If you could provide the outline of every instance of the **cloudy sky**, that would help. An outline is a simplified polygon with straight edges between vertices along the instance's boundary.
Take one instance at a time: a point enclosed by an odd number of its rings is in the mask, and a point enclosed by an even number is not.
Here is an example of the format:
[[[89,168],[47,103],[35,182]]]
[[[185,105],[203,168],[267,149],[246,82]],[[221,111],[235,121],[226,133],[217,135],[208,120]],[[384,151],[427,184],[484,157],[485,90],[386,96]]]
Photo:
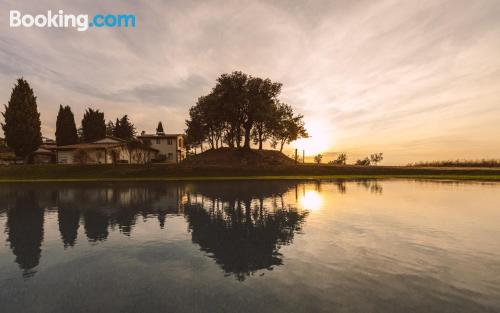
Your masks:
[[[207,93],[221,73],[239,70],[258,76],[267,77],[285,84],[281,98],[305,116],[306,125],[313,138],[305,145],[312,150],[324,150],[328,156],[343,150],[354,159],[372,152],[384,152],[387,164],[405,164],[412,161],[457,158],[500,157],[500,0],[366,1],[302,0],[264,1],[128,1],[37,1],[32,3],[1,0],[0,5],[1,16],[0,51],[0,99],[7,104],[15,79],[22,76],[29,81],[36,93],[45,136],[54,137],[55,121],[59,104],[70,105],[75,113],[78,124],[86,107],[100,108],[110,120],[127,113],[139,130],[153,131],[158,121],[162,119],[167,132],[182,132],[188,109],[200,95]],[[137,16],[136,29],[100,28],[78,33],[75,29],[9,28],[8,12],[13,9],[33,15],[61,9],[72,14],[129,13]]]

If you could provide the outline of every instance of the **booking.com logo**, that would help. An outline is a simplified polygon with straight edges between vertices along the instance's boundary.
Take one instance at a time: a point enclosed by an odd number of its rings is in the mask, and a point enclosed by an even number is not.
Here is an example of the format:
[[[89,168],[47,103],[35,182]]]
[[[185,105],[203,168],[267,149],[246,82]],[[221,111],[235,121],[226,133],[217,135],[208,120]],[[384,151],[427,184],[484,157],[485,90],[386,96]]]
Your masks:
[[[136,24],[136,17],[132,14],[98,14],[89,19],[89,16],[85,14],[76,15],[72,14],[64,14],[63,10],[58,10],[58,12],[54,13],[50,10],[45,14],[39,14],[34,16],[29,14],[21,14],[21,12],[17,10],[10,10],[10,27],[19,27],[60,28],[75,28],[79,31],[85,31],[93,27],[101,28],[104,27],[116,27],[135,28]]]

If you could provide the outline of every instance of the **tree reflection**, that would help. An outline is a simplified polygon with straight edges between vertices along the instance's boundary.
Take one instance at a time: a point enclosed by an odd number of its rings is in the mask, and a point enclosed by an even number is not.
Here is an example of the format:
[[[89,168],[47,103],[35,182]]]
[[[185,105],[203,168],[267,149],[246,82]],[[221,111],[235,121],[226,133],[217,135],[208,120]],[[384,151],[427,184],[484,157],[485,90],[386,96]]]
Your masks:
[[[210,254],[228,275],[234,275],[241,280],[261,269],[270,269],[283,263],[283,257],[279,251],[281,246],[290,244],[306,218],[307,212],[295,208],[297,183],[290,181],[252,181],[247,182],[140,184],[77,184],[69,186],[64,185],[12,185],[0,191],[0,214],[7,217],[6,230],[11,250],[16,257],[15,261],[23,271],[24,277],[29,277],[35,273],[34,269],[40,262],[44,228],[44,211],[48,215],[57,214],[57,226],[64,249],[73,248],[78,242],[80,225],[88,242],[97,244],[108,239],[111,232],[116,230],[131,237],[138,219],[154,218],[162,230],[170,214],[181,215],[186,218],[194,243]]]
[[[23,277],[27,278],[32,276],[37,272],[33,270],[39,263],[41,252],[41,246],[44,235],[44,208],[40,207],[38,200],[34,192],[20,192],[16,197],[14,206],[9,209],[7,213],[7,225],[6,223],[8,237],[7,240],[14,255],[16,256],[15,261],[23,271]]]
[[[206,197],[202,186],[197,190],[201,192],[201,202],[198,195],[189,199],[195,199],[185,205],[185,213],[192,236],[192,241],[200,246],[201,250],[208,252],[228,275],[233,275],[240,281],[262,269],[271,269],[275,266],[283,264],[283,257],[279,251],[280,247],[291,243],[296,232],[300,231],[303,223],[307,215],[307,211],[300,212],[296,208],[290,207],[286,208],[283,198],[283,193],[295,187],[295,183],[277,182],[248,182],[229,185],[219,184],[207,185],[210,197]],[[211,188],[215,186],[219,187],[218,192]]]
[[[78,210],[73,207],[68,207],[58,206],[58,219],[59,229],[63,243],[65,248],[74,246],[77,238],[78,231],[80,220],[80,214],[79,210]]]

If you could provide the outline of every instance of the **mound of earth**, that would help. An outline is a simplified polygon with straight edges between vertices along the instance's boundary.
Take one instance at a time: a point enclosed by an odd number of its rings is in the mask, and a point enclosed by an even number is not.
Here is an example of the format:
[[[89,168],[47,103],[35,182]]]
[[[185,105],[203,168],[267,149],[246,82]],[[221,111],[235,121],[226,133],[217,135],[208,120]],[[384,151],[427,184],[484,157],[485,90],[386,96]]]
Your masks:
[[[188,165],[207,165],[230,166],[237,166],[246,165],[255,166],[278,165],[292,165],[296,162],[279,151],[271,150],[250,150],[231,148],[218,148],[220,149],[208,150],[199,154],[190,156],[182,163]]]

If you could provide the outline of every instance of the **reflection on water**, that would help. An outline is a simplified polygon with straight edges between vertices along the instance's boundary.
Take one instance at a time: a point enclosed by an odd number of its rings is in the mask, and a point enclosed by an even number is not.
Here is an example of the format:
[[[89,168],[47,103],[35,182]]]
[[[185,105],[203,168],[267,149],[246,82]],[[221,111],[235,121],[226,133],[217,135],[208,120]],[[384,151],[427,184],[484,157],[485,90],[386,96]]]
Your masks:
[[[500,184],[360,180],[356,181],[272,181],[82,184],[2,185],[0,191],[0,225],[5,225],[0,237],[5,246],[0,246],[0,302],[6,306],[1,312],[36,311],[42,312],[93,311],[153,312],[169,310],[191,312],[214,311],[314,312],[372,312],[378,310],[388,312],[414,311],[419,312],[492,312],[500,310],[500,259],[498,195]],[[108,297],[115,299],[114,303],[105,302]]]
[[[119,185],[115,186],[95,187],[84,184],[68,188],[61,186],[31,188],[27,186],[6,188],[3,193],[2,205],[7,213],[6,231],[12,252],[16,257],[15,261],[23,271],[23,277],[28,278],[36,273],[35,267],[39,264],[44,233],[44,211],[52,215],[56,211],[60,238],[65,249],[73,246],[77,243],[78,231],[81,223],[88,242],[95,243],[106,241],[112,231],[116,229],[125,236],[130,236],[138,219],[156,218],[161,229],[165,228],[165,221],[168,214],[184,215],[186,219],[194,243],[216,260],[227,274],[233,274],[240,280],[260,269],[269,269],[282,263],[279,247],[291,243],[295,232],[299,232],[307,214],[306,210],[299,211],[296,207],[287,207],[283,199],[283,194],[298,185],[292,182],[247,182],[238,184],[231,183],[209,184],[170,184],[166,186],[136,185],[132,187]]]

